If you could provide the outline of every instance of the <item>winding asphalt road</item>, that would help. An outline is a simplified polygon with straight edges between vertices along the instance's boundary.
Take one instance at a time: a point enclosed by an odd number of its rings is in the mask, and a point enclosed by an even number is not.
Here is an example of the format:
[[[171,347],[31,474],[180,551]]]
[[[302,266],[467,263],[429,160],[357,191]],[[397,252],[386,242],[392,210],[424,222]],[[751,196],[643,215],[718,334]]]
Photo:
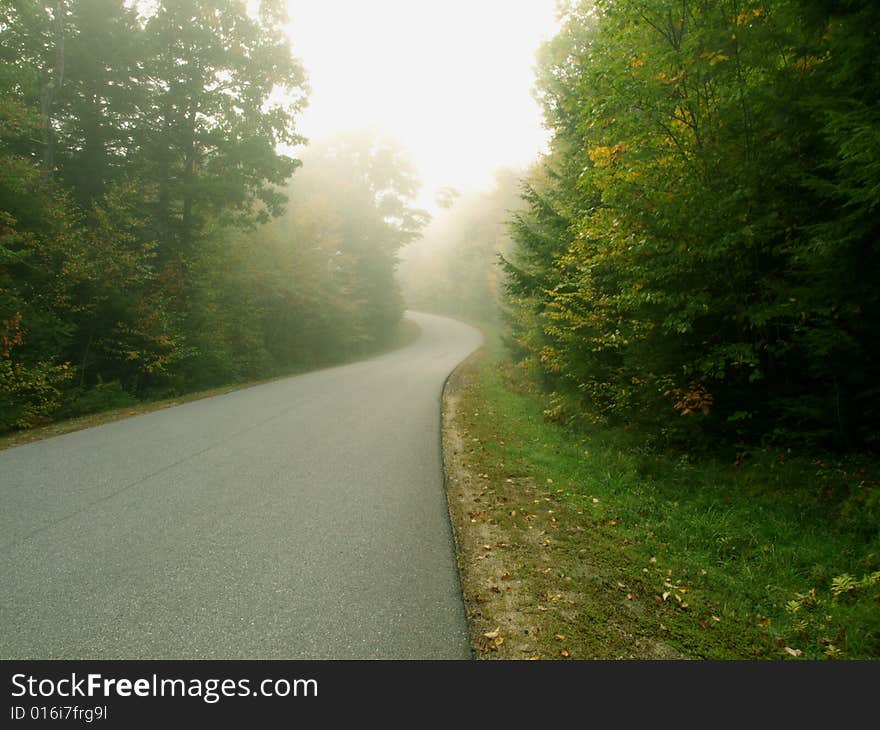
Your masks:
[[[293,377],[37,442],[0,451],[0,659],[94,658],[467,658],[470,654],[442,478],[439,401],[446,376],[482,342],[478,331],[447,318],[411,313],[423,332],[414,344],[373,359]]]

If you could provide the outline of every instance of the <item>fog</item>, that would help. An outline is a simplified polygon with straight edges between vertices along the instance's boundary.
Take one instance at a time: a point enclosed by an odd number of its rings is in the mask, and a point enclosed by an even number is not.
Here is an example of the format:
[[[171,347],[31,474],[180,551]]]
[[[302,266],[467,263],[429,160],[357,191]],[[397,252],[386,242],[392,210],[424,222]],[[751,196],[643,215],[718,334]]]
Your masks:
[[[441,2],[402,0],[289,0],[289,31],[293,52],[305,64],[311,88],[310,102],[297,128],[306,136],[315,140],[345,129],[372,127],[399,140],[408,150],[423,184],[417,204],[435,214],[442,212],[435,202],[436,191],[448,185],[462,191],[488,191],[493,187],[496,170],[503,167],[521,168],[531,163],[547,143],[540,110],[532,95],[534,54],[541,43],[553,35],[556,28],[555,0],[532,0],[514,3],[504,0],[448,0]]]
[[[362,355],[397,341],[407,305],[481,320],[491,315],[499,289],[497,256],[506,246],[504,222],[517,203],[517,172],[530,167],[549,140],[533,90],[537,49],[557,31],[555,0],[512,3],[496,0],[434,2],[327,0],[72,0],[58,3],[0,3],[0,122],[0,163],[12,173],[0,183],[0,215],[15,226],[9,255],[0,265],[0,361],[9,373],[0,431],[28,428],[36,424],[235,382],[242,382]]]

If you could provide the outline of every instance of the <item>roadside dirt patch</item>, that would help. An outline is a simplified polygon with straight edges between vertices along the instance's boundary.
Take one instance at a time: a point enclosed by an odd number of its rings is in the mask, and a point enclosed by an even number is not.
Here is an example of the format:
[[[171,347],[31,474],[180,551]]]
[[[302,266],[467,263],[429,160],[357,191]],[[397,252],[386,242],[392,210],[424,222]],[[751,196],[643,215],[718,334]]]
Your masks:
[[[684,659],[675,649],[656,639],[640,620],[641,608],[630,588],[614,577],[616,571],[595,561],[589,548],[589,518],[560,500],[553,484],[537,484],[531,475],[514,473],[487,453],[483,445],[485,420],[478,426],[479,408],[485,413],[487,406],[481,399],[477,375],[479,353],[455,371],[445,387],[443,401],[443,439],[447,492],[473,651],[479,659]]]

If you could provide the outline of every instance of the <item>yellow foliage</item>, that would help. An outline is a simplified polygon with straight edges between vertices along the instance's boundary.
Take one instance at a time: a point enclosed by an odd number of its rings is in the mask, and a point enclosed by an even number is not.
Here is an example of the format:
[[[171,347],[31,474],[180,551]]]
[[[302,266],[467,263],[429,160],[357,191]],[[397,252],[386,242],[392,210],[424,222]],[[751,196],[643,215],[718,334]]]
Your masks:
[[[686,76],[686,72],[683,70],[674,75],[670,75],[662,71],[655,74],[655,78],[664,84],[669,85],[675,84],[681,80]]]
[[[588,150],[588,155],[595,166],[599,168],[606,168],[617,164],[626,147],[625,142],[620,142],[613,146],[597,146]]]
[[[700,58],[709,62],[709,64],[713,66],[724,61],[729,60],[729,57],[721,52],[708,49],[704,49],[700,54]]]
[[[22,317],[20,312],[16,312],[9,320],[4,320],[0,325],[0,352],[0,356],[7,358],[9,357],[13,347],[23,344],[23,331],[21,325]]]
[[[736,17],[736,24],[740,26],[744,25],[759,17],[763,14],[763,10],[759,8],[756,8],[742,12]]]
[[[827,53],[821,56],[811,55],[804,56],[796,59],[794,63],[795,67],[802,72],[809,72],[818,65],[826,61],[831,55]]]

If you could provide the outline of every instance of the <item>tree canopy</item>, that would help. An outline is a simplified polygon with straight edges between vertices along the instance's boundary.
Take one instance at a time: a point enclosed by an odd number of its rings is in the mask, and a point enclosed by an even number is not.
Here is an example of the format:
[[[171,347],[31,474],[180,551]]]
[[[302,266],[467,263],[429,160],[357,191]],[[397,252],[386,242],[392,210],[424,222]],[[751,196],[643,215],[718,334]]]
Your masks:
[[[401,316],[402,303],[393,275],[398,248],[417,236],[425,217],[410,204],[419,184],[401,149],[368,133],[340,138],[312,152],[300,182],[288,182],[301,163],[287,152],[304,144],[295,122],[309,95],[305,72],[287,44],[283,2],[164,0],[142,5],[116,0],[0,0],[0,431],[150,397],[273,374],[359,352],[388,336]]]
[[[740,442],[767,439],[782,443],[798,440],[847,448],[877,446],[880,369],[878,358],[878,203],[880,116],[874,37],[879,9],[871,2],[822,3],[814,0],[750,1],[604,0],[569,4],[559,35],[541,50],[538,92],[553,134],[552,151],[525,184],[529,209],[512,223],[517,252],[506,261],[514,331],[522,356],[535,362],[554,392],[548,412],[558,417],[648,425],[658,440],[696,442],[707,436]]]

